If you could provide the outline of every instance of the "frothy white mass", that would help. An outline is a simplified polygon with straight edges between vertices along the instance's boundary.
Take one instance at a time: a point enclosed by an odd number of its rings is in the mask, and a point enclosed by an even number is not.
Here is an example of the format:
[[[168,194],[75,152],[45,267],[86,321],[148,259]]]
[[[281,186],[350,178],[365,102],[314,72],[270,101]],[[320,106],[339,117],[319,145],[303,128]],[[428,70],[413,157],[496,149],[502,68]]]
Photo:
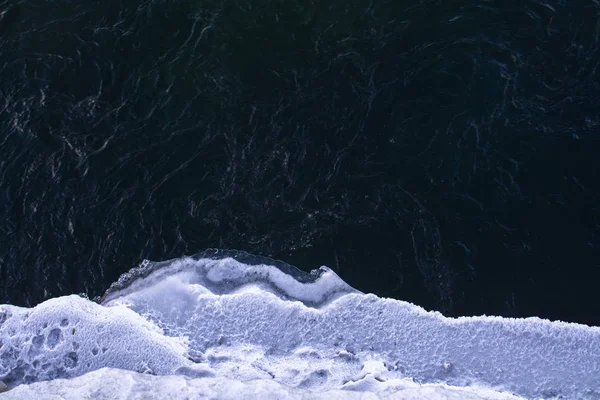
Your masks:
[[[403,301],[380,298],[354,290],[326,267],[308,274],[274,265],[250,265],[231,258],[197,257],[145,265],[126,274],[108,291],[100,305],[76,295],[51,299],[31,309],[0,305],[0,379],[12,388],[0,398],[40,398],[36,393],[63,398],[94,398],[90,393],[112,398],[181,398],[190,397],[233,398],[233,394],[265,394],[260,397],[301,398],[307,394],[324,398],[346,398],[350,395],[403,398],[471,398],[483,399],[532,398],[600,399],[600,328],[537,319],[511,319],[492,317],[447,318]],[[117,395],[110,394],[117,386],[123,390]]]

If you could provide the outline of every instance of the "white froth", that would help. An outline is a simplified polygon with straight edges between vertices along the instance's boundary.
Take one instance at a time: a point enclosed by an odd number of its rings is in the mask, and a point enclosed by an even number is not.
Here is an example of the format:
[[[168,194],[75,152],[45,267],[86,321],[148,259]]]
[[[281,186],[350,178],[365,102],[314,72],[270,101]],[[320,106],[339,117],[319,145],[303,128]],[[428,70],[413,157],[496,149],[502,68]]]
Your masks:
[[[0,378],[13,387],[19,383],[63,377],[74,377],[104,367],[118,368],[167,376],[161,378],[135,374],[123,375],[124,382],[119,382],[135,398],[138,388],[158,393],[171,384],[200,393],[216,393],[223,399],[228,394],[218,391],[219,381],[248,394],[255,390],[278,394],[283,398],[299,398],[306,392],[335,396],[350,392],[367,392],[383,397],[400,393],[407,398],[435,398],[441,393],[453,399],[454,392],[441,392],[450,386],[467,388],[455,398],[508,398],[512,394],[530,398],[559,398],[600,399],[600,328],[537,319],[509,319],[494,317],[447,318],[405,302],[363,294],[352,289],[331,271],[325,270],[315,282],[302,283],[273,266],[248,266],[231,259],[213,260],[182,259],[171,263],[110,294],[102,306],[74,296],[47,301],[30,310],[7,306],[0,307],[9,317],[0,327]],[[113,379],[113,369],[88,375],[91,381],[77,381],[91,387],[101,379]],[[105,354],[92,354],[98,348],[106,348]],[[28,386],[17,389],[26,393]]]
[[[107,308],[77,296],[69,296],[49,300],[32,309],[26,309],[12,306],[0,305],[0,321],[5,320],[0,325],[0,379],[9,384],[75,376],[104,367],[124,368],[135,371],[168,374],[186,362],[185,354],[187,350],[184,339],[165,336],[159,328],[138,314],[125,307],[115,307]]]
[[[376,380],[364,380],[365,387],[354,390],[346,390],[334,389],[321,392],[312,392],[299,388],[293,388],[270,379],[258,379],[243,381],[222,377],[196,379],[180,376],[155,376],[128,371],[104,368],[80,377],[68,380],[57,380],[19,386],[1,397],[7,400],[21,400],[25,399],[50,400],[108,399],[117,400],[178,399],[203,398],[226,400],[246,399],[251,400],[308,400],[372,400],[383,399],[406,400],[519,400],[514,396],[498,393],[485,389],[463,388],[455,388],[442,385],[418,385],[408,380],[399,380],[387,385],[385,389],[375,391],[375,386],[382,384]]]
[[[137,279],[122,289],[108,294],[104,300],[105,303],[113,299],[121,297],[162,281],[168,277],[175,275],[185,284],[194,284],[202,286],[204,290],[210,290],[219,293],[223,291],[231,292],[246,287],[251,284],[260,286],[262,290],[309,304],[319,304],[331,300],[341,293],[359,293],[336,275],[333,271],[324,266],[319,269],[319,277],[315,282],[303,283],[272,265],[249,265],[241,263],[231,258],[227,258],[215,260],[211,259],[196,260],[191,258],[178,259],[146,276]]]
[[[230,258],[226,258],[216,262],[216,265],[207,265],[207,271],[206,275],[209,280],[217,285],[229,281],[242,281],[249,280],[261,282],[268,282],[288,296],[296,300],[311,303],[320,303],[326,301],[331,293],[334,293],[339,290],[350,290],[349,286],[327,267],[321,267],[322,273],[317,281],[313,283],[301,283],[292,277],[273,266],[267,265],[250,266],[242,264]],[[198,265],[203,263],[194,262]]]

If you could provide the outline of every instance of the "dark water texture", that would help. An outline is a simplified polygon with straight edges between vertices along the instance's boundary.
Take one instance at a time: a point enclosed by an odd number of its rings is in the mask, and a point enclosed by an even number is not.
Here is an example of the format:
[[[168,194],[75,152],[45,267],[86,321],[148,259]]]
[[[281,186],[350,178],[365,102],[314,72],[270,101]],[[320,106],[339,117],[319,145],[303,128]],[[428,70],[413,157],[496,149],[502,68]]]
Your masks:
[[[0,1],[0,303],[32,305],[50,297],[79,292],[100,296],[117,277],[144,259],[163,260],[196,253],[210,247],[241,250],[276,258],[308,270],[326,264],[358,290],[410,301],[452,315],[487,314],[542,317],[600,325],[598,288],[600,265],[600,162],[599,5],[593,1],[280,1],[276,0],[168,1]]]

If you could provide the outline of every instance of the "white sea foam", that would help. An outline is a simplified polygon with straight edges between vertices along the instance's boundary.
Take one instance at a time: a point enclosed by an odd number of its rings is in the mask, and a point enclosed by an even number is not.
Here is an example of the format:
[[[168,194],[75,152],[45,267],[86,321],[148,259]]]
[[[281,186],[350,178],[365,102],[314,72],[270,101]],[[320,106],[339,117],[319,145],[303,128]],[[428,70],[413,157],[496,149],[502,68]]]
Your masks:
[[[397,380],[386,383],[385,389],[372,385],[366,380],[362,391],[332,389],[316,392],[287,386],[272,379],[236,380],[224,377],[190,378],[176,375],[164,376],[156,376],[121,370],[104,368],[70,380],[60,379],[28,385],[22,385],[5,394],[2,398],[8,400],[34,399],[39,400],[77,400],[98,398],[115,400],[180,399],[193,399],[206,398],[226,400],[253,400],[296,400],[374,400],[379,399],[414,400],[518,400],[517,397],[484,389],[449,387],[445,385],[431,384],[420,385],[408,380]]]
[[[100,305],[76,296],[50,300],[32,309],[0,305],[0,378],[10,385],[12,395],[32,393],[40,387],[52,394],[52,387],[85,387],[91,390],[103,380],[123,379],[122,385],[134,399],[138,390],[151,390],[157,396],[163,386],[182,385],[182,392],[210,393],[221,399],[228,395],[215,389],[224,382],[249,394],[261,389],[296,399],[307,393],[335,396],[339,391],[369,393],[383,397],[394,394],[423,399],[427,392],[433,398],[446,390],[448,398],[510,398],[511,394],[528,398],[600,399],[600,328],[537,319],[508,319],[495,317],[447,318],[408,303],[361,293],[351,288],[329,269],[323,268],[309,275],[279,266],[243,263],[233,258],[196,257],[149,265],[133,270],[110,289]],[[35,381],[82,376],[61,385],[48,383],[14,386]],[[102,367],[119,368],[163,377],[120,373]]]

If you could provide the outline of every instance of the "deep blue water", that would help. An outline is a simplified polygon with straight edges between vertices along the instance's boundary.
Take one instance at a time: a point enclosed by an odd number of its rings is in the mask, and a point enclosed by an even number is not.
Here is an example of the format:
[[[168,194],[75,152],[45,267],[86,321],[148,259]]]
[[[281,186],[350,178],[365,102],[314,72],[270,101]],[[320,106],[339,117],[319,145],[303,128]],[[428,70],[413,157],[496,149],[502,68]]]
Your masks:
[[[161,260],[197,253],[207,248],[238,249],[279,259],[307,270],[326,264],[359,290],[405,300],[452,315],[536,316],[600,325],[600,301],[597,295],[600,266],[600,101],[599,65],[600,5],[593,1],[258,1],[6,1],[0,0],[0,302],[31,306],[47,298],[72,293],[102,294],[117,277],[144,259]]]

